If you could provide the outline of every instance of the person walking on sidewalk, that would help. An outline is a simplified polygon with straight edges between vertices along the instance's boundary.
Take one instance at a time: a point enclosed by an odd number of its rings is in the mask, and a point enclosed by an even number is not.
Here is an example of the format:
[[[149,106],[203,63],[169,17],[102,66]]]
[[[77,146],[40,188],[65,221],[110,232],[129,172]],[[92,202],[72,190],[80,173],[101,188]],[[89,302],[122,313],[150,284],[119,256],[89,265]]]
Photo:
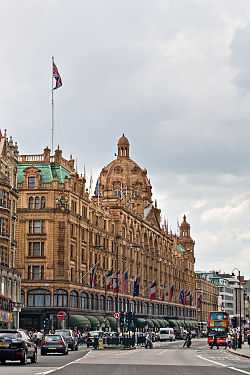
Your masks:
[[[248,345],[250,350],[250,334],[248,334],[247,339]]]

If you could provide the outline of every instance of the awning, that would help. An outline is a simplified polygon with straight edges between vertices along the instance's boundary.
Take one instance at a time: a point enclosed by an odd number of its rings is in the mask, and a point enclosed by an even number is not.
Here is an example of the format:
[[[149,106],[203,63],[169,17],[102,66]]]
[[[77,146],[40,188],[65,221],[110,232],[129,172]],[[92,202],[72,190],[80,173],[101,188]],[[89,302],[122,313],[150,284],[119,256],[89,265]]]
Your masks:
[[[160,328],[160,324],[158,320],[159,319],[152,319],[152,321],[154,325],[155,328]]]
[[[164,328],[169,326],[169,324],[168,320],[164,319],[161,321],[164,322],[165,326]]]
[[[90,322],[92,331],[93,330],[95,330],[99,328],[100,327],[100,323],[98,319],[94,316],[86,316],[86,317]]]
[[[96,316],[96,317],[100,323],[100,327],[102,328],[106,327],[104,328],[109,328],[110,326],[110,324],[108,320],[103,316]]]
[[[71,315],[69,320],[69,324],[71,327],[84,328],[91,328],[91,324],[89,319],[85,316],[81,315]]]
[[[136,318],[135,324],[136,328],[144,328],[147,323],[145,319],[141,318]]]
[[[117,321],[114,317],[108,316],[110,317],[107,317],[108,322],[109,321],[111,329],[115,331],[117,330]]]
[[[148,327],[149,328],[154,328],[154,324],[152,320],[150,319],[146,319],[146,324]]]
[[[173,328],[174,327],[178,327],[177,321],[173,320],[169,320],[169,326]]]
[[[164,320],[160,319],[158,319],[159,325],[160,323],[160,328],[165,328],[166,325],[165,324]]]

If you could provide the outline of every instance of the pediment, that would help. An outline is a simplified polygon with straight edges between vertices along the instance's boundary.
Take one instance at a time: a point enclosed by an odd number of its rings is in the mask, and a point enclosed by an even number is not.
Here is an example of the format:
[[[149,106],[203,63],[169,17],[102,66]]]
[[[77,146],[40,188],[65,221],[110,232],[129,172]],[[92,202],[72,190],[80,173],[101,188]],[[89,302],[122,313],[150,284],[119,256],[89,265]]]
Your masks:
[[[160,223],[158,219],[155,207],[152,206],[146,211],[145,220],[150,223],[150,225],[160,230],[161,230]]]

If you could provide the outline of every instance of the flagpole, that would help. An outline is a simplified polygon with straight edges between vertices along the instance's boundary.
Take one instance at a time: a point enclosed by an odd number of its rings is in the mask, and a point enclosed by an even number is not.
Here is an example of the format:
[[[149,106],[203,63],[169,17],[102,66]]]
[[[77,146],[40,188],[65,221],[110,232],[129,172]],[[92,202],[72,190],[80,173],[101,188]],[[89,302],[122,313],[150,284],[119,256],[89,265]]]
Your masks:
[[[52,55],[52,76],[51,93],[51,103],[52,107],[51,118],[52,123],[51,124],[51,151],[53,155],[54,149],[54,98],[53,81],[53,72],[54,58]]]

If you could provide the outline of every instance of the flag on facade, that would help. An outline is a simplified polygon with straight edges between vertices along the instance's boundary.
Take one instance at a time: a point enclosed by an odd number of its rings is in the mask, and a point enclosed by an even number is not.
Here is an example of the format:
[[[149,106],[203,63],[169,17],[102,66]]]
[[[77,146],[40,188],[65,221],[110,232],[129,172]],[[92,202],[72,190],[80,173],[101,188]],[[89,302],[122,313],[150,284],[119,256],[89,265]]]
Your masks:
[[[94,194],[95,197],[100,197],[100,181],[98,177],[96,184]]]
[[[119,272],[115,272],[112,277],[113,281],[113,292],[118,293],[119,291],[120,278],[120,274]]]
[[[62,80],[57,67],[55,63],[54,62],[53,60],[53,79],[55,79],[55,87],[54,85],[53,90],[57,89],[62,86]]]
[[[170,287],[169,294],[169,302],[172,302],[173,297],[174,293],[174,284]]]
[[[190,290],[186,290],[185,297],[185,304],[189,304],[190,306],[190,301],[191,291]]]
[[[190,293],[190,306],[192,306],[193,300],[193,296],[191,291]]]
[[[152,300],[156,299],[156,281],[152,281],[150,284],[149,289],[149,296],[150,300]]]
[[[128,291],[128,271],[125,271],[123,275],[123,293],[126,293],[127,295]]]
[[[90,278],[90,284],[92,288],[95,288],[96,286],[96,277],[97,269],[97,265],[95,264],[92,268]]]
[[[184,304],[185,304],[185,293],[184,289],[181,289],[179,296],[179,303]]]
[[[202,296],[203,295],[199,294],[197,300],[197,308],[201,308],[202,302]]]
[[[113,282],[112,278],[113,274],[112,271],[107,271],[105,275],[105,279],[106,287],[107,290],[112,290],[112,280]]]
[[[133,296],[139,296],[140,292],[140,282],[138,277],[137,276],[134,280],[133,285]]]

